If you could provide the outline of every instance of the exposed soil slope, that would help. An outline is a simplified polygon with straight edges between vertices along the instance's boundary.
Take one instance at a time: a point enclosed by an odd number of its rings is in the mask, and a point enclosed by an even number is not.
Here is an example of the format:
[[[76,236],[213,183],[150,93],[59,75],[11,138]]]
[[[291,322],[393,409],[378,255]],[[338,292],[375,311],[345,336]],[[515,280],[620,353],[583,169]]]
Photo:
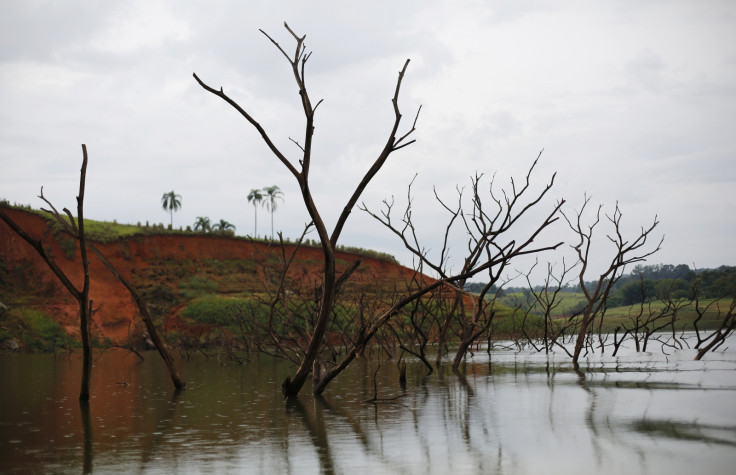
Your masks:
[[[187,288],[206,281],[210,293],[249,295],[263,294],[269,273],[280,266],[283,251],[287,257],[294,251],[294,245],[277,246],[224,236],[181,233],[183,234],[135,235],[109,243],[97,243],[98,247],[125,277],[130,279],[144,297],[155,318],[169,327],[185,325],[177,314],[192,297],[186,292]],[[76,303],[31,246],[13,232],[4,222],[0,221],[0,300],[9,308],[28,307],[40,310],[60,323],[70,335],[78,335],[78,309]],[[90,297],[93,301],[93,334],[119,344],[140,339],[143,330],[136,306],[126,290],[94,255],[90,253]],[[404,287],[414,274],[412,270],[390,262],[353,254],[337,252],[339,273],[359,258],[362,263],[348,281],[345,292],[360,292],[363,287],[391,289]],[[83,280],[78,248],[73,248],[71,238],[60,234],[54,235],[45,219],[37,214],[18,209],[4,208],[5,212],[33,237],[41,237],[60,267],[77,283]],[[293,265],[288,275],[293,287],[305,292],[314,292],[319,283],[323,258],[320,248],[302,247],[298,251]]]

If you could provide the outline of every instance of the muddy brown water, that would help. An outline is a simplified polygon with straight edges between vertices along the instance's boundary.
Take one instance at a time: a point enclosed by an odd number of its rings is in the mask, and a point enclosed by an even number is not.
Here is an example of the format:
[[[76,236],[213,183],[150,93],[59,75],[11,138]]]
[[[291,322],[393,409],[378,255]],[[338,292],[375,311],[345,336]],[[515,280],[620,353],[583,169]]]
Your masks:
[[[461,377],[444,368],[426,378],[424,366],[409,360],[407,389],[400,387],[395,361],[382,359],[377,375],[378,397],[393,401],[367,403],[374,395],[373,379],[379,361],[364,358],[357,361],[328,387],[322,399],[311,397],[309,385],[297,400],[282,400],[279,383],[293,370],[286,361],[261,357],[242,367],[199,355],[182,364],[188,389],[175,392],[156,353],[148,352],[144,361],[118,350],[96,356],[89,409],[84,411],[77,402],[81,364],[77,358],[57,359],[50,355],[0,355],[0,473],[337,473],[360,474],[488,473],[511,474],[567,473],[654,474],[730,474],[736,466],[736,346],[694,361],[694,351],[636,353],[629,349],[616,357],[596,355],[585,360],[582,376],[572,371],[567,355],[507,350],[479,351],[466,361]]]

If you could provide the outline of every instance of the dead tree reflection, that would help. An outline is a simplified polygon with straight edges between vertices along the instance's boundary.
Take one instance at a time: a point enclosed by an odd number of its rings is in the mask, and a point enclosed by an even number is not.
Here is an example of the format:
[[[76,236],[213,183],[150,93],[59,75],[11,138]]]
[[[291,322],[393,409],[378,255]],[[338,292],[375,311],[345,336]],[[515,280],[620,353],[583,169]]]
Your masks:
[[[331,474],[337,473],[336,466],[332,453],[328,436],[328,432],[325,423],[325,418],[318,398],[314,398],[312,411],[307,411],[299,398],[294,397],[286,399],[289,412],[297,415],[306,429],[315,448],[316,453],[320,468],[320,473]]]
[[[92,421],[90,413],[90,408],[89,404],[79,404],[83,433],[83,474],[93,473],[94,447],[94,438],[92,426]]]

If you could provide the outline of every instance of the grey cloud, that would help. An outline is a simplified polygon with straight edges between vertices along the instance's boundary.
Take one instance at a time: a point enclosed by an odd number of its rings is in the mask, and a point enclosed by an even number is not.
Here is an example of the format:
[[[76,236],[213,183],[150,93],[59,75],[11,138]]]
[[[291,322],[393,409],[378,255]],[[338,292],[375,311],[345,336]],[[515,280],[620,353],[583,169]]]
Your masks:
[[[666,72],[666,67],[664,61],[660,56],[650,49],[644,49],[634,58],[626,63],[625,67],[627,77],[632,84],[639,87],[643,87],[651,92],[660,93],[664,89],[665,83],[664,73]]]
[[[351,190],[385,142],[394,116],[390,101],[402,61],[412,58],[400,101],[405,130],[422,102],[415,144],[393,155],[364,196],[370,207],[393,194],[402,198],[415,171],[420,173],[416,189],[427,207],[419,210],[429,241],[439,232],[431,188],[434,184],[447,198],[475,172],[499,172],[498,185],[507,185],[509,175],[520,179],[540,149],[546,148],[534,184],[544,184],[554,170],[560,171],[554,193],[574,201],[586,190],[605,203],[620,199],[631,223],[647,222],[655,211],[669,218],[711,206],[706,191],[716,187],[726,200],[734,179],[734,50],[731,43],[695,62],[683,52],[666,50],[667,42],[652,42],[641,15],[661,12],[675,23],[659,25],[667,38],[678,38],[677,20],[717,29],[721,24],[683,15],[693,8],[684,3],[628,3],[626,16],[609,6],[524,3],[376,2],[358,5],[324,0],[313,2],[161,2],[167,15],[185,24],[186,33],[118,49],[92,44],[121,20],[130,2],[0,2],[0,152],[2,198],[38,205],[35,196],[43,183],[60,199],[75,194],[82,141],[90,148],[88,217],[105,220],[166,222],[159,203],[161,193],[173,188],[184,197],[184,207],[173,219],[184,226],[200,215],[227,219],[248,233],[254,218],[244,196],[250,188],[276,184],[286,191],[286,201],[274,218],[288,236],[297,234],[306,218],[297,187],[247,123],[225,103],[198,87],[190,75],[194,71],[213,86],[222,87],[257,117],[282,149],[292,156],[298,151],[288,138],[303,139],[303,114],[287,62],[257,29],[262,27],[291,53],[294,44],[282,24],[286,19],[298,34],[307,34],[307,48],[314,52],[307,66],[307,83],[314,100],[325,98],[318,113],[312,184],[327,221],[332,223]],[[493,83],[472,80],[489,76],[484,47],[491,32],[506,52],[519,40],[542,45],[562,16],[571,24],[594,22],[601,42],[631,39],[631,43],[577,44],[570,71],[553,61],[544,64],[553,70],[535,70],[534,59],[504,54],[504,64],[492,64]],[[346,244],[402,250],[390,236],[356,211],[343,237]],[[686,219],[677,218],[668,227],[670,249],[694,253]],[[700,226],[715,237],[730,232],[729,226],[701,217]],[[736,262],[732,247],[720,249],[714,239],[709,246],[723,263]],[[477,20],[461,44],[444,27],[462,28],[469,19]],[[607,52],[598,64],[579,64],[601,51]],[[681,192],[691,193],[692,204],[682,209]],[[465,243],[461,235],[452,242],[459,254]],[[38,70],[53,77],[49,81],[33,77]],[[704,260],[705,250],[685,259]],[[532,71],[533,79],[511,77]],[[529,47],[531,53],[550,49]]]
[[[90,2],[82,0],[60,2],[45,1],[2,2],[0,6],[0,61],[5,62],[15,60],[38,60],[53,61],[70,45],[83,42],[103,23],[114,3],[110,2]]]

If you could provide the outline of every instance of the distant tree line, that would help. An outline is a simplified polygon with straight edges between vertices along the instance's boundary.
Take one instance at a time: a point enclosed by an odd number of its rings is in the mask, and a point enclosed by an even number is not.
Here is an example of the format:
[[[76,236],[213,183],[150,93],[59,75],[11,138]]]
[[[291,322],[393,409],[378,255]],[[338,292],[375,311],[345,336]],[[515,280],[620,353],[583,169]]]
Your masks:
[[[477,282],[467,282],[464,287],[464,291],[465,290],[472,293],[479,293],[483,290],[487,283]],[[514,292],[514,290],[510,290],[513,288],[505,289],[499,289],[495,284],[490,287],[488,294],[491,295],[496,295],[499,297],[503,297],[507,291]]]
[[[655,264],[653,265],[636,265],[630,273],[624,275],[614,283],[608,302],[610,306],[631,305],[654,299],[661,299],[668,296],[674,298],[693,298],[695,288],[701,298],[724,298],[731,297],[736,286],[736,266],[723,265],[714,269],[692,269],[687,265]],[[524,293],[530,290],[526,287],[504,287],[501,292],[512,293]],[[464,289],[473,292],[477,292],[486,284],[480,283],[467,283]],[[563,286],[561,291],[577,293],[582,292],[580,284],[572,285]],[[587,289],[593,288],[594,282],[585,282]],[[534,291],[542,290],[542,286],[535,286]]]

